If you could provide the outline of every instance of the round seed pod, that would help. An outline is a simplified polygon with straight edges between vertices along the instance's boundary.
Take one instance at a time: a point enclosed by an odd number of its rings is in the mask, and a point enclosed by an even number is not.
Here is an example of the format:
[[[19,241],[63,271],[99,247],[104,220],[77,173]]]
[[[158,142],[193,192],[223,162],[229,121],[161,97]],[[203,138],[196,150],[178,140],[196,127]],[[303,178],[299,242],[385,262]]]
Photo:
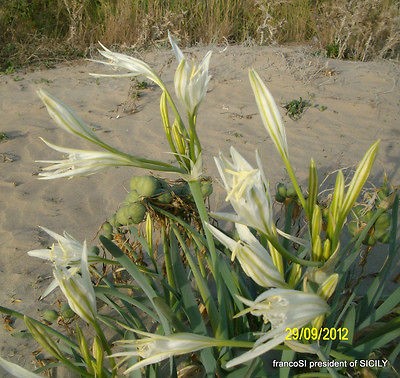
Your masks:
[[[49,309],[46,310],[42,312],[42,318],[46,321],[50,323],[57,321],[59,315],[57,311]]]
[[[143,221],[144,217],[146,213],[146,209],[144,205],[138,202],[123,206],[117,211],[116,216],[116,221],[122,225],[126,226],[132,224],[137,224]]]
[[[293,185],[291,184],[290,183],[287,187],[286,194],[287,197],[292,198],[296,198],[297,196],[297,194]]]
[[[158,193],[161,187],[161,184],[159,180],[153,176],[135,176],[131,178],[130,183],[130,189],[132,190],[136,190],[136,191],[140,196],[149,197],[153,196]]]
[[[287,189],[285,184],[283,183],[278,183],[276,189],[277,194],[279,194],[280,198],[282,198],[280,197],[286,198],[287,194]],[[279,200],[278,202],[280,202]]]
[[[129,211],[128,209],[129,205],[127,204],[119,208],[115,215],[116,223],[117,223],[121,225],[128,225],[129,221]]]
[[[101,231],[103,236],[104,236],[108,239],[112,239],[113,230],[113,226],[108,222],[106,222],[102,225],[102,229]]]
[[[129,203],[133,203],[137,201],[139,201],[138,200],[140,196],[136,190],[131,190],[127,195],[125,198],[124,203],[129,204]]]
[[[204,180],[202,181],[201,181],[200,185],[203,198],[209,197],[212,194],[213,190],[212,182],[209,180]]]
[[[146,213],[146,209],[144,205],[138,202],[129,205],[128,207],[129,215],[129,219],[133,222],[131,223],[137,224],[141,223],[144,219]]]
[[[172,203],[173,197],[171,193],[171,192],[167,191],[169,192],[164,192],[159,195],[155,198],[157,202],[161,203],[162,204],[168,204]]]
[[[61,307],[60,312],[61,316],[65,319],[70,319],[74,317],[75,316],[75,312],[71,309],[68,303],[63,303]]]

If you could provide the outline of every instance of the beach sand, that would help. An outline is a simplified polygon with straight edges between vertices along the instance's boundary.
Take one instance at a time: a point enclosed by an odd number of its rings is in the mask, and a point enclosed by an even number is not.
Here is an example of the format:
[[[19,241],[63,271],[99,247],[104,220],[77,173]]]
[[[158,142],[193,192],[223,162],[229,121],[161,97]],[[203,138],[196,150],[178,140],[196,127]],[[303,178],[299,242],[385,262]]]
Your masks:
[[[95,130],[97,135],[115,147],[133,154],[172,162],[164,135],[159,112],[160,90],[154,86],[140,91],[140,97],[134,98],[134,82],[127,78],[92,78],[89,72],[110,73],[107,67],[89,61],[78,61],[60,65],[53,69],[0,76],[0,130],[10,138],[0,143],[0,300],[1,304],[39,319],[42,308],[56,307],[61,292],[55,292],[42,301],[37,300],[51,280],[51,264],[27,255],[26,251],[50,246],[53,240],[37,226],[44,226],[60,234],[65,230],[80,241],[96,244],[96,233],[101,225],[116,209],[126,194],[130,176],[147,172],[129,168],[109,169],[88,177],[45,181],[39,180],[37,174],[46,164],[34,162],[61,158],[59,154],[45,146],[39,136],[59,146],[92,149],[90,145],[58,128],[35,93],[41,87],[59,98],[73,109]],[[385,171],[395,185],[400,181],[400,65],[393,61],[356,62],[334,60],[315,55],[307,46],[271,47],[212,46],[185,49],[189,55],[201,59],[209,48],[213,51],[210,68],[212,79],[198,118],[198,132],[203,145],[206,174],[214,179],[214,193],[211,200],[213,210],[225,208],[224,195],[212,157],[220,151],[227,155],[232,145],[251,162],[255,163],[254,151],[258,149],[272,187],[286,176],[282,163],[260,119],[248,79],[248,69],[254,67],[266,83],[279,106],[301,97],[311,103],[299,120],[291,120],[281,107],[288,139],[290,156],[300,182],[305,183],[310,159],[315,158],[321,180],[330,172],[356,164],[375,140],[381,139],[380,151],[373,170],[371,183],[380,184]],[[37,344],[20,332],[25,327],[21,321],[15,321],[12,331],[5,326],[0,328],[0,353],[2,357],[31,369]],[[170,50],[158,50],[136,55],[152,65],[173,92],[173,75],[177,64]],[[375,258],[381,261],[385,257],[377,252]]]

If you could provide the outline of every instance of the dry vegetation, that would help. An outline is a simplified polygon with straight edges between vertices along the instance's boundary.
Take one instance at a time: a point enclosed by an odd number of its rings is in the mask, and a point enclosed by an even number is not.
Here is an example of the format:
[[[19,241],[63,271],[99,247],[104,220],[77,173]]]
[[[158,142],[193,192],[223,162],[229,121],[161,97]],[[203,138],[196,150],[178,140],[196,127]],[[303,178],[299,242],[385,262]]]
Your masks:
[[[19,66],[38,62],[50,64],[61,59],[69,59],[87,54],[88,47],[100,40],[107,45],[135,46],[139,48],[165,44],[167,29],[180,36],[180,44],[213,43],[279,44],[294,42],[312,42],[320,51],[329,56],[348,59],[369,60],[377,57],[398,59],[400,49],[400,0],[211,0],[207,1],[179,0],[166,1],[159,0],[9,0],[0,3],[0,70],[5,71]]]

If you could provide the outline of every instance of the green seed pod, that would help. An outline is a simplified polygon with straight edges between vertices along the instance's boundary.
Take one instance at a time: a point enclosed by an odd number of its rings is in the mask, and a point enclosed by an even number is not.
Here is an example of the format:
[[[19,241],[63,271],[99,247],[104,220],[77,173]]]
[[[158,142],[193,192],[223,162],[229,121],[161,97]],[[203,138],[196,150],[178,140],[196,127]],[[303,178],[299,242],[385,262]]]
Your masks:
[[[61,313],[62,318],[66,319],[70,319],[74,317],[75,316],[75,312],[71,309],[68,303],[63,303],[60,310],[60,315]]]
[[[103,237],[104,235],[107,239],[111,239],[112,237],[113,231],[113,227],[109,222],[105,222],[102,226],[102,230],[101,230]]]
[[[48,309],[49,310],[45,310],[42,314],[43,319],[50,323],[51,323],[55,322],[58,318],[59,315],[57,311]]]
[[[125,198],[124,203],[127,204],[133,203],[138,201],[138,200],[140,196],[136,190],[131,190],[127,195]]]
[[[173,198],[171,192],[163,192],[155,198],[157,202],[161,203],[162,204],[170,204],[172,202]]]
[[[296,198],[297,196],[297,194],[293,185],[291,184],[290,183],[287,187],[286,194],[287,197],[292,198]]]
[[[212,194],[213,190],[212,182],[208,180],[204,180],[200,182],[201,190],[203,198],[207,198],[208,197]]]
[[[277,186],[276,191],[278,195],[279,193],[280,198],[282,197],[286,198],[287,194],[287,189],[285,184],[283,183],[278,183]],[[278,202],[280,202],[279,200]]]
[[[143,221],[146,211],[145,206],[138,202],[136,202],[131,204],[123,206],[117,211],[116,216],[116,221],[122,225],[126,226],[132,224],[137,224]]]
[[[131,178],[130,183],[130,189],[132,190],[136,190],[139,195],[142,196],[146,197],[150,197],[156,194],[157,194],[160,189],[161,185],[159,180],[153,176],[135,176]]]

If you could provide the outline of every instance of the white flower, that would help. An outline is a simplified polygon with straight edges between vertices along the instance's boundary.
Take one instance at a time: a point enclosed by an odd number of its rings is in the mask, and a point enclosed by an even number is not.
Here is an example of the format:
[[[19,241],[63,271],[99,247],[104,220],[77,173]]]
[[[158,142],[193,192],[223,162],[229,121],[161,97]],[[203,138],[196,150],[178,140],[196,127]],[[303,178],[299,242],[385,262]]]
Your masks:
[[[42,249],[32,250],[27,252],[29,256],[35,257],[51,261],[53,263],[57,266],[62,267],[69,270],[69,274],[72,275],[76,274],[79,270],[79,266],[77,265],[81,260],[83,247],[81,243],[76,240],[70,235],[64,231],[63,236],[62,236],[44,227],[39,227],[56,240],[58,244],[53,244],[50,249]],[[58,283],[57,280],[53,280],[40,297],[42,299],[51,293],[54,289],[58,287]]]
[[[201,63],[197,65],[193,62],[188,62],[179,48],[175,41],[169,33],[168,36],[174,52],[179,63],[179,65],[175,73],[174,81],[176,94],[180,101],[184,104],[189,115],[194,117],[197,113],[197,110],[207,91],[207,87],[211,77],[208,73],[209,64],[212,52],[210,51],[206,54]]]
[[[80,274],[72,274],[71,271],[64,267],[55,265],[53,273],[63,293],[67,299],[68,303],[72,310],[88,323],[94,323],[97,311],[96,298],[93,286],[91,280],[88,265],[88,253],[86,243],[84,241],[80,267]]]
[[[154,71],[150,67],[150,66],[141,60],[124,54],[113,52],[108,49],[100,43],[103,50],[99,50],[100,54],[109,60],[108,62],[93,60],[92,61],[106,65],[116,68],[122,68],[131,72],[127,74],[91,74],[92,76],[99,77],[116,77],[137,76],[142,75],[144,76],[158,85],[164,90],[165,88],[164,84]]]
[[[288,148],[285,130],[279,110],[271,94],[255,70],[249,70],[249,77],[250,81],[255,97],[256,101],[263,123],[279,152],[284,160],[288,160]]]
[[[39,175],[41,179],[54,179],[64,177],[69,177],[93,174],[102,169],[113,166],[124,166],[135,165],[132,159],[119,154],[107,151],[96,151],[84,150],[61,147],[48,142],[42,139],[46,145],[55,150],[63,153],[68,154],[68,158],[64,160],[41,160],[35,161],[41,163],[49,163],[54,164],[47,167],[43,168]]]
[[[58,125],[66,131],[72,134],[74,134],[90,141],[96,144],[103,144],[100,140],[83,120],[78,117],[69,107],[61,102],[61,101],[44,90],[40,89],[37,93],[45,105],[49,114]]]
[[[228,161],[221,153],[219,158],[215,158],[216,164],[224,184],[227,194],[226,201],[230,201],[237,215],[222,213],[216,213],[216,215],[231,221],[248,225],[268,235],[275,235],[276,231],[272,216],[272,204],[269,189],[269,185],[263,172],[258,154],[256,153],[258,168],[254,169],[232,146],[230,150],[232,162]]]
[[[148,365],[157,363],[173,356],[195,352],[201,349],[211,347],[218,344],[218,340],[204,336],[190,333],[178,333],[165,336],[134,330],[132,330],[136,333],[145,337],[141,339],[127,340],[122,340],[118,342],[125,345],[126,351],[113,354],[109,357],[126,357],[119,363],[121,364],[133,356],[140,356],[142,360],[134,364],[123,373],[128,375],[131,371],[136,370]]]
[[[80,261],[82,254],[83,245],[66,232],[64,230],[63,236],[56,233],[44,227],[39,227],[43,230],[57,241],[58,245],[53,244],[51,249],[42,249],[32,250],[27,252],[29,256],[36,257],[48,260],[54,263],[59,266],[67,266],[76,261]]]
[[[249,312],[256,316],[262,316],[265,323],[271,323],[271,330],[267,332],[257,340],[253,349],[229,361],[226,365],[227,369],[257,357],[265,353],[285,341],[287,335],[286,328],[301,328],[309,323],[315,318],[328,312],[330,307],[322,298],[315,294],[289,289],[271,289],[259,295],[253,302],[244,298],[240,298],[242,302],[250,307],[236,315],[236,317],[243,315]]]
[[[239,224],[235,224],[240,240],[236,241],[230,238],[214,227],[209,224],[207,226],[215,237],[228,248],[232,251],[231,260],[238,259],[245,273],[259,285],[266,288],[275,287],[288,287],[274,264],[269,253],[261,244],[257,239],[250,231],[247,226]]]

